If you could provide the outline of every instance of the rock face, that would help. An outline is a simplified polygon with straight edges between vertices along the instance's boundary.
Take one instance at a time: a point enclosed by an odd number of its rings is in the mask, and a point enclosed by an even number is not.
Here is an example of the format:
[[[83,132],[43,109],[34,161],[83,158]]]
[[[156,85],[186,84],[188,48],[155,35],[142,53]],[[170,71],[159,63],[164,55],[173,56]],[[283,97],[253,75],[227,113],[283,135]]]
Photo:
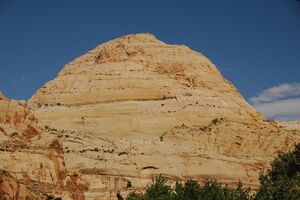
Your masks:
[[[300,141],[299,136],[291,131],[283,129],[275,122],[269,122],[249,105],[230,82],[224,79],[217,69],[205,56],[182,45],[168,45],[149,34],[138,34],[121,37],[103,44],[71,62],[64,67],[55,79],[45,84],[29,101],[29,105],[44,131],[59,138],[62,142],[66,167],[69,171],[79,173],[88,186],[84,193],[85,199],[114,199],[119,190],[123,196],[131,190],[141,190],[150,183],[153,176],[161,173],[173,180],[195,179],[201,181],[207,178],[215,178],[224,183],[231,184],[241,180],[244,184],[255,188],[258,183],[258,172],[268,166],[269,161],[280,151],[286,151],[292,148],[295,142]]]
[[[278,121],[278,122],[284,129],[297,131],[300,132],[300,121]]]
[[[82,198],[71,198],[75,190],[80,195],[80,187],[71,188],[70,185],[74,181],[70,180],[73,175],[67,172],[63,155],[62,147],[58,139],[55,135],[46,134],[38,127],[36,118],[30,111],[26,103],[24,102],[9,100],[0,94],[0,183],[0,197],[6,197],[6,199],[48,199],[56,196],[65,199],[84,199]]]

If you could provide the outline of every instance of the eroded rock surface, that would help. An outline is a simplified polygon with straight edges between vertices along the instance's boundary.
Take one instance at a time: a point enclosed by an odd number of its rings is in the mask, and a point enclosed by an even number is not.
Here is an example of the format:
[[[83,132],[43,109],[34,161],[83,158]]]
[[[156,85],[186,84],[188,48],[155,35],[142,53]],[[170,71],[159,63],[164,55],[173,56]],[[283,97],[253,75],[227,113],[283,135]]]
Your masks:
[[[28,102],[44,132],[61,139],[66,167],[70,172],[80,174],[83,180],[77,181],[76,176],[68,179],[73,181],[72,186],[77,185],[83,188],[78,198],[93,199],[114,199],[119,190],[123,195],[133,190],[141,190],[150,183],[153,176],[161,173],[173,180],[195,179],[201,181],[207,178],[215,178],[224,183],[231,184],[241,180],[244,184],[255,188],[258,183],[258,172],[263,170],[278,152],[290,150],[299,139],[299,135],[289,130],[283,129],[275,122],[269,122],[249,105],[230,82],[224,79],[217,69],[205,56],[183,45],[168,45],[149,34],[138,34],[121,37],[103,44],[71,62],[64,67],[55,79],[45,84]],[[88,190],[84,190],[84,185],[81,181],[87,183]]]
[[[0,98],[0,197],[4,197],[9,200],[26,200],[30,199],[34,200],[47,199],[85,199],[71,196],[75,192],[80,193],[81,189],[78,187],[69,187],[70,183],[69,178],[74,175],[68,172],[65,167],[65,162],[63,156],[63,149],[58,137],[49,133],[45,134],[37,125],[37,120],[30,110],[25,102],[10,100],[1,95]]]
[[[283,126],[281,127],[288,130],[292,130],[300,132],[300,121],[298,120],[294,121],[278,121],[279,125]]]

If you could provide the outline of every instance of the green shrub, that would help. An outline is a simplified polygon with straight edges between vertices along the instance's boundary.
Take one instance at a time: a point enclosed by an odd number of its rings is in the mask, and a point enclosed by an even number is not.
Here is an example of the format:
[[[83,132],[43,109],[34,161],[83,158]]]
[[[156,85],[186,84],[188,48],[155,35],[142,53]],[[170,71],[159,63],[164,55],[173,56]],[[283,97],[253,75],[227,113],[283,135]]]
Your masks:
[[[166,178],[160,175],[158,176],[157,176],[153,184],[148,187],[147,188],[145,194],[130,193],[126,200],[170,200],[172,195],[172,190],[170,186],[166,185]]]
[[[296,145],[296,146],[294,151],[283,154],[279,154],[279,155],[271,164],[271,168],[266,173],[260,175],[260,187],[255,199],[258,200],[278,200],[276,199],[285,200],[300,200],[300,144]]]
[[[241,183],[238,184],[237,189],[231,189],[225,186],[225,187],[213,180],[209,180],[205,182],[204,186],[201,187],[196,181],[191,180],[186,182],[184,185],[177,182],[174,189],[167,185],[166,184],[166,180],[163,176],[159,176],[152,185],[147,188],[145,194],[134,193],[130,193],[126,200],[247,200],[251,199],[249,191],[244,189]]]

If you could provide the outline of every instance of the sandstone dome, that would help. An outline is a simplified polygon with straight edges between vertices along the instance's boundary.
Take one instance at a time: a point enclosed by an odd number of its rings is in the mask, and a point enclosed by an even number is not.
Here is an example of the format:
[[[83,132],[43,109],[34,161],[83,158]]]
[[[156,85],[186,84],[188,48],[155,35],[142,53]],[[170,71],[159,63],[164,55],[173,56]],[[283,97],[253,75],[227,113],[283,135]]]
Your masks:
[[[224,183],[230,184],[241,180],[248,186],[255,187],[258,182],[258,174],[279,151],[286,151],[292,148],[299,139],[299,135],[292,131],[281,129],[277,123],[268,121],[251,107],[232,84],[222,76],[214,64],[203,55],[183,45],[170,45],[160,41],[150,34],[134,34],[121,37],[103,44],[65,65],[54,80],[48,82],[27,102],[43,130],[60,138],[64,147],[64,157],[67,169],[80,174],[89,187],[85,193],[85,199],[99,198],[108,200],[111,194],[119,191],[126,193],[132,189],[127,187],[129,181],[134,190],[139,190],[152,181],[152,177],[161,173],[173,180],[195,179],[199,181],[209,178],[215,178]]]
[[[224,117],[240,121],[244,119],[262,119],[262,116],[252,109],[230,82],[224,79],[217,69],[205,56],[182,45],[168,45],[156,39],[152,34],[136,34],[122,37],[111,41],[99,46],[86,54],[76,59],[65,66],[54,80],[49,82],[34,95],[29,102],[31,107],[48,115],[50,110],[59,106],[58,112],[61,110],[68,111],[63,114],[71,114],[70,118],[64,118],[67,122],[63,126],[69,125],[74,128],[74,117],[79,117],[79,123],[82,117],[89,117],[97,113],[102,117],[106,117],[102,114],[110,115],[114,114],[121,119],[125,116],[125,125],[131,127],[126,121],[139,120],[133,123],[137,125],[145,120],[138,117],[142,115],[145,117],[150,116],[150,121],[146,120],[148,124],[152,121],[159,130],[168,128],[173,125],[190,124],[207,125],[212,119]],[[82,113],[76,116],[69,112],[72,108],[81,109],[91,113]],[[52,116],[61,113],[52,112]],[[168,120],[166,128],[163,122]],[[109,128],[117,128],[117,124]],[[122,119],[118,124],[122,125]],[[153,118],[156,114],[158,118]]]

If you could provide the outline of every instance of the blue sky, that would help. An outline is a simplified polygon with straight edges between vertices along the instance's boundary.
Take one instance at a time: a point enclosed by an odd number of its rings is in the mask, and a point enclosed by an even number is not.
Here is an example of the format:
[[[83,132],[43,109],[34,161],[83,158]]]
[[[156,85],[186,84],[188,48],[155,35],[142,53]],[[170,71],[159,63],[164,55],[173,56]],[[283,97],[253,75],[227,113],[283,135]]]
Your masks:
[[[223,75],[233,83],[247,100],[270,118],[289,119],[300,118],[300,93],[297,93],[300,81],[300,1],[296,0],[185,0],[178,1],[174,0],[112,0],[108,1],[86,0],[43,0],[0,0],[0,89],[6,96],[16,99],[28,99],[45,83],[55,77],[63,65],[98,45],[106,41],[126,34],[148,32],[154,34],[159,39],[172,44],[185,44],[209,57],[217,66]],[[283,109],[281,113],[276,113],[279,104],[292,99],[293,103],[288,105],[290,109],[296,105],[299,108],[294,108],[292,116]],[[282,95],[278,98],[278,89]],[[269,95],[266,102],[265,94]],[[268,112],[263,109],[268,107]],[[274,87],[276,91],[273,95]]]

